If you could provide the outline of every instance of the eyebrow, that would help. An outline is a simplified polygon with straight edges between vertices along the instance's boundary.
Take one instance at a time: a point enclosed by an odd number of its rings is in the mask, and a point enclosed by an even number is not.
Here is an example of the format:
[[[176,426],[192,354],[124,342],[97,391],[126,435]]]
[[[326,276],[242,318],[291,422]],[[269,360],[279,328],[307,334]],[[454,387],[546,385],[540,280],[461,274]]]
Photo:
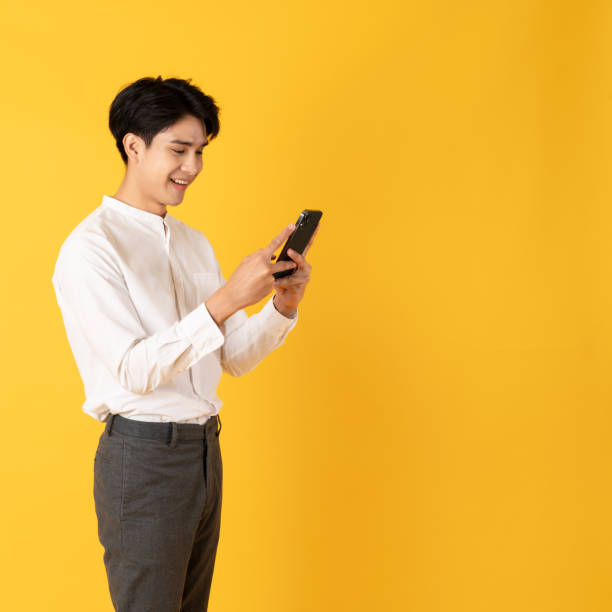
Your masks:
[[[169,142],[173,143],[190,146],[194,144],[193,143],[192,141],[184,141],[176,139],[172,140]],[[206,146],[209,144],[208,141],[206,141],[200,146]]]

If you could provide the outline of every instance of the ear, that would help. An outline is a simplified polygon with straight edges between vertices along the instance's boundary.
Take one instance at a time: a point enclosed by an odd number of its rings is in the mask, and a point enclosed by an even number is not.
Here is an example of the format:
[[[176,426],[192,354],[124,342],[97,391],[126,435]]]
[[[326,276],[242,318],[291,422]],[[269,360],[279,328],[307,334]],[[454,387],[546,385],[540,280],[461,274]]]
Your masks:
[[[131,160],[133,164],[138,164],[142,157],[144,150],[144,141],[138,136],[132,133],[126,133],[123,139],[122,143],[129,160]]]

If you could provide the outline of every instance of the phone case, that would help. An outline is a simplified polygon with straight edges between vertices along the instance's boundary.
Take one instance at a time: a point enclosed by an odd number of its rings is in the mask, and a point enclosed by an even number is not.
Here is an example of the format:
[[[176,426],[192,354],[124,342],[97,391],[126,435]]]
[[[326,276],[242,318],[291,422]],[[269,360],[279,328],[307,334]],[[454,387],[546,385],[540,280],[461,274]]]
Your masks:
[[[303,252],[311,238],[323,214],[321,210],[304,209],[300,215],[295,225],[296,226],[294,230],[287,240],[276,261],[294,261],[288,256],[287,252],[290,248],[301,254]],[[275,278],[279,278],[293,274],[296,270],[294,269],[272,273]]]

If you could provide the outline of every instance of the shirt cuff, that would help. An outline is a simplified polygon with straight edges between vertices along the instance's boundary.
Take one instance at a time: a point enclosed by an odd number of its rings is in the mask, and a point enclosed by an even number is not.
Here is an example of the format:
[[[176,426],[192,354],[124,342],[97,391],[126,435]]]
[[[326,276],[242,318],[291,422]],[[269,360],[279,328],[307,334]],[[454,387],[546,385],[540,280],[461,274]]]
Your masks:
[[[192,344],[198,353],[207,353],[216,349],[224,343],[224,336],[207,309],[205,303],[202,303],[182,319],[179,322],[179,326],[184,335],[190,338]]]
[[[295,318],[290,318],[285,316],[276,309],[273,302],[274,296],[272,296],[266,303],[259,313],[267,325],[267,326],[280,331],[286,330],[288,331],[294,327],[297,322],[298,316],[298,312],[296,309]]]

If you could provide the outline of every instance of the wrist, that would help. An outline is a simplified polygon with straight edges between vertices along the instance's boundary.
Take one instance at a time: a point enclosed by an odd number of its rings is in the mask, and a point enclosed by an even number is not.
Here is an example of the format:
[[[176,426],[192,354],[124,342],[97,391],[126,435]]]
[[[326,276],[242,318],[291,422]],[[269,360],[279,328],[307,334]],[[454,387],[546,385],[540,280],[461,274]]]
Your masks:
[[[239,309],[233,301],[231,293],[226,289],[226,285],[222,285],[205,303],[205,306],[219,327],[227,319]]]
[[[275,294],[273,298],[273,305],[276,310],[281,314],[286,317],[291,319],[295,318],[297,314],[297,308],[289,309],[291,308],[286,308],[277,304],[276,298],[278,294]]]

